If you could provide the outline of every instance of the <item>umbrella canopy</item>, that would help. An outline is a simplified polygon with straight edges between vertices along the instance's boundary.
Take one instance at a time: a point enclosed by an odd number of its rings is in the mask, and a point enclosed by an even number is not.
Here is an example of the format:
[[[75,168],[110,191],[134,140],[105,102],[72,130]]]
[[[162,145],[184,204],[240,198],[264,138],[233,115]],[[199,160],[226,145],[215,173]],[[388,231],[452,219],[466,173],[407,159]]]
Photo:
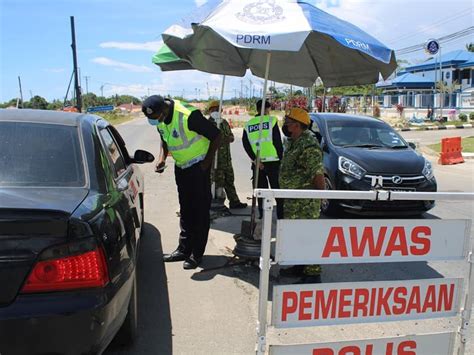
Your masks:
[[[304,2],[285,0],[227,0],[225,1],[210,1],[178,24],[170,27],[162,35],[164,41],[178,57],[187,61],[196,69],[210,73],[243,76],[248,68],[255,76],[264,77],[268,58],[267,52],[271,51],[271,64],[267,79],[300,86],[310,87],[319,76],[327,87],[376,83],[379,79],[379,74],[386,78],[396,69],[395,53],[376,39],[355,26]]]
[[[163,44],[152,58],[152,62],[160,67],[161,71],[168,71],[185,70],[194,69],[188,61],[180,59],[166,44]]]

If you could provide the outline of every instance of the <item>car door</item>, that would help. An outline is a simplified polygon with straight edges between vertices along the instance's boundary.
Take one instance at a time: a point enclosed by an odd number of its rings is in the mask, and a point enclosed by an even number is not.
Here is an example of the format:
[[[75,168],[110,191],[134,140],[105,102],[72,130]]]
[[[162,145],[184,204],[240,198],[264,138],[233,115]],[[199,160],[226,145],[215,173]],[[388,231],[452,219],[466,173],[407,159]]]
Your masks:
[[[119,146],[108,124],[101,124],[99,127],[99,136],[106,155],[113,178],[108,184],[108,201],[103,205],[106,212],[113,223],[116,230],[116,240],[114,245],[115,253],[119,255],[117,269],[119,278],[126,277],[127,272],[133,269],[136,264],[136,257],[140,226],[141,222],[138,213],[137,206],[139,202],[138,192],[135,187],[135,172],[132,165],[126,163],[128,155],[124,148]]]

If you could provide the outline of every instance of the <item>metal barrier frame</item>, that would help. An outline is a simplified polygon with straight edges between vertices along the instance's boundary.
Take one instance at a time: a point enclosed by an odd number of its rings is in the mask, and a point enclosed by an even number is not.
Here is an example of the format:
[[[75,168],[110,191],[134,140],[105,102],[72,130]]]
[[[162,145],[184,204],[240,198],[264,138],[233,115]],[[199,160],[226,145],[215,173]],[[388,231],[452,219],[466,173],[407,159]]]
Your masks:
[[[273,202],[275,198],[308,199],[336,199],[340,200],[349,199],[379,201],[414,200],[427,200],[474,201],[474,193],[470,192],[404,192],[376,189],[369,191],[313,190],[263,189],[254,189],[254,197],[263,198],[263,217],[261,251],[260,262],[258,318],[257,329],[256,354],[261,355],[266,354],[267,344],[268,310],[269,280],[272,263],[270,254],[271,248],[271,234],[273,214]],[[466,345],[473,301],[472,296],[474,289],[474,260],[471,241],[470,252],[466,260],[469,264],[469,268],[463,308],[461,312],[461,324],[458,330],[460,338],[459,354],[464,354]]]

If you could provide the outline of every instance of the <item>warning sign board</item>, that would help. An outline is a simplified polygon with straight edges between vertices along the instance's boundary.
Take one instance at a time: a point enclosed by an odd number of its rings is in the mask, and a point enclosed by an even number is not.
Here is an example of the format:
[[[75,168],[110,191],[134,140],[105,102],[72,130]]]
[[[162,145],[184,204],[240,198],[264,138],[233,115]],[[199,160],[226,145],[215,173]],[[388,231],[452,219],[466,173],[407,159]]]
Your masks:
[[[396,321],[405,320],[455,316],[459,312],[462,279],[441,279],[369,282],[285,285],[275,286],[273,292],[274,298],[272,310],[272,324],[278,328],[329,325],[354,323]]]
[[[453,331],[449,333],[441,333],[391,338],[369,339],[328,343],[319,343],[315,344],[270,346],[270,355],[370,355],[382,354],[387,355],[409,355],[422,354],[451,355],[453,352],[453,348],[456,334]]]
[[[281,265],[324,264],[422,261],[435,260],[460,260],[465,259],[469,250],[469,242],[470,220],[279,220],[275,256],[277,262]]]

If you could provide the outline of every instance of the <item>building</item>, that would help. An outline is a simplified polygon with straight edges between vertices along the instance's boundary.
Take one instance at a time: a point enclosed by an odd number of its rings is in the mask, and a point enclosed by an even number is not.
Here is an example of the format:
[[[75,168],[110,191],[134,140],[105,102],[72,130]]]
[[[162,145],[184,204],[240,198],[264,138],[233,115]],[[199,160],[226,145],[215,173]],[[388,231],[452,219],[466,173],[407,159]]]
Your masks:
[[[377,87],[383,90],[383,95],[377,98],[379,104],[385,108],[390,108],[398,104],[406,108],[422,109],[433,108],[442,108],[453,111],[474,111],[474,53],[464,50],[457,50],[441,55],[440,59],[432,58],[422,63],[408,67],[391,79],[377,83]],[[437,89],[434,95],[435,82],[443,82],[442,87]]]

